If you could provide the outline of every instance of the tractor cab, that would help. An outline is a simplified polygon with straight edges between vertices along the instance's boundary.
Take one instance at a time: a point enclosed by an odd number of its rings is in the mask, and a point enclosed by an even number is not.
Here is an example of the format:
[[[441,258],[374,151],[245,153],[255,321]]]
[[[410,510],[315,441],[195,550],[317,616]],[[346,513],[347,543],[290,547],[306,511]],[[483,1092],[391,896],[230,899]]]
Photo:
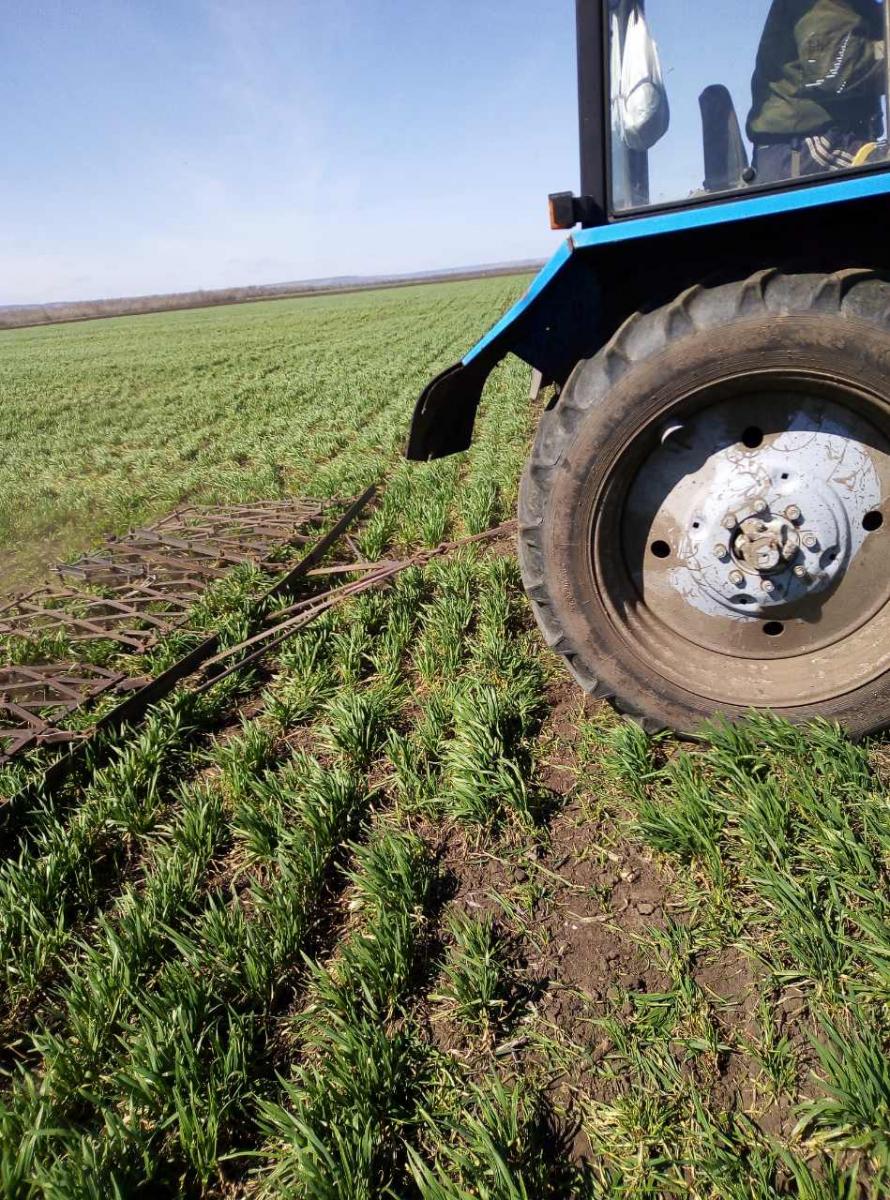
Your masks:
[[[526,592],[545,639],[585,691],[607,698],[647,726],[692,733],[716,712],[731,720],[753,709],[771,710],[795,721],[829,717],[857,735],[890,725],[890,574],[887,569],[890,504],[890,299],[887,6],[877,0],[682,0],[577,0],[580,189],[549,196],[550,224],[569,235],[518,302],[465,355],[427,384],[414,410],[407,456],[422,461],[467,449],[488,375],[508,352],[528,363],[547,396],[519,493],[519,555]]]

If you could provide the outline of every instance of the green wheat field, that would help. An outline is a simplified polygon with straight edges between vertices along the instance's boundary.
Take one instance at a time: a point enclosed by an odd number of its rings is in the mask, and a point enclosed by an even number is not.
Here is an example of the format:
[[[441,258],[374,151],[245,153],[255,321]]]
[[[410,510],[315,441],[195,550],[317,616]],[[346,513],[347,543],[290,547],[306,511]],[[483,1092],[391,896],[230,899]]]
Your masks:
[[[890,777],[885,742],[853,746],[827,724],[799,731],[763,717],[731,730],[718,725],[695,747],[646,735],[572,687],[533,629],[510,543],[492,541],[402,572],[391,587],[335,608],[281,647],[259,671],[238,674],[201,695],[175,692],[137,728],[106,739],[52,795],[31,791],[24,811],[0,833],[0,1194],[4,1197],[309,1197],[315,1200],[562,1200],[570,1197],[885,1198],[890,1184]],[[0,334],[0,563],[4,593],[37,580],[46,565],[180,504],[302,495],[347,496],[381,478],[383,494],[356,536],[362,553],[373,559],[481,531],[510,517],[534,422],[526,366],[510,360],[489,381],[472,451],[436,464],[408,464],[399,457],[415,395],[432,374],[456,359],[523,289],[525,279],[498,279],[55,326]],[[244,569],[208,596],[191,627],[149,654],[149,670],[169,662],[203,626],[237,639],[256,615],[257,574]],[[35,778],[39,762],[0,772],[0,794],[12,795]],[[6,662],[37,650],[6,640]]]

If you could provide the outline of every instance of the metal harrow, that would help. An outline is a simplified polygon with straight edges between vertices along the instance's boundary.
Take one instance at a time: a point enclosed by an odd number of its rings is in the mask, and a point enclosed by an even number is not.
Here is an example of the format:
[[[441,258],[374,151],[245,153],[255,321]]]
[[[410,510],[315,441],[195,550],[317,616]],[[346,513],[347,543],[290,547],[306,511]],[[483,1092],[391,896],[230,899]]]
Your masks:
[[[0,765],[33,747],[77,740],[86,735],[63,726],[77,711],[107,692],[132,693],[149,681],[129,678],[126,673],[91,665],[91,646],[112,644],[122,653],[143,653],[186,622],[190,611],[211,585],[242,564],[279,574],[285,570],[284,549],[313,543],[330,502],[304,500],[266,501],[234,506],[182,508],[154,524],[105,541],[101,549],[53,569],[57,579],[0,605],[0,637],[24,640],[50,661],[0,667]],[[54,640],[65,649],[60,657],[53,656]]]

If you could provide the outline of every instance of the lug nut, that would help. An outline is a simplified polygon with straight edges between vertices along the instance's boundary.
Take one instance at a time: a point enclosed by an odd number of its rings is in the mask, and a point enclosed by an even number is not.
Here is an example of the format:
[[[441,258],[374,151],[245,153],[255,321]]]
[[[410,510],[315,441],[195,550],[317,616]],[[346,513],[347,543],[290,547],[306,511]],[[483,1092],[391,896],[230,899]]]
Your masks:
[[[773,593],[775,590],[775,585],[772,580],[767,579],[763,579],[761,585],[763,590],[769,594]]]
[[[802,544],[808,549],[815,549],[818,545],[818,540],[815,534],[807,533],[802,536]]]
[[[744,583],[744,576],[742,572],[738,570],[734,570],[730,572],[729,577],[730,582],[736,587],[741,587]]]
[[[753,512],[758,515],[766,513],[769,507],[765,499],[758,499],[753,502]]]
[[[808,574],[805,566],[798,564],[793,568],[793,572],[796,577],[803,580],[808,579]]]
[[[722,544],[716,544],[713,549],[716,557],[720,559],[725,559],[728,555],[728,549],[726,545]]]
[[[789,505],[784,511],[784,515],[789,521],[794,522],[798,521],[801,516],[801,511],[797,505]]]
[[[722,520],[722,527],[727,530],[734,530],[737,525],[737,519],[734,513],[727,513]]]

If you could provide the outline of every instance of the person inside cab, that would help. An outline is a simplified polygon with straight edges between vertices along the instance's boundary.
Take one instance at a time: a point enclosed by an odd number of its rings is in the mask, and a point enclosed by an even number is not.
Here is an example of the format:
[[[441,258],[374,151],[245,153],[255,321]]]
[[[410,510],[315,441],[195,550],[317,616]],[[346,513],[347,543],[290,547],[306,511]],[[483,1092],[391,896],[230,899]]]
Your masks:
[[[760,42],[752,84],[752,105],[746,129],[754,148],[753,165],[758,183],[785,180],[863,164],[874,152],[882,129],[881,98],[885,89],[886,72],[883,33],[883,4],[874,0],[773,0]]]

